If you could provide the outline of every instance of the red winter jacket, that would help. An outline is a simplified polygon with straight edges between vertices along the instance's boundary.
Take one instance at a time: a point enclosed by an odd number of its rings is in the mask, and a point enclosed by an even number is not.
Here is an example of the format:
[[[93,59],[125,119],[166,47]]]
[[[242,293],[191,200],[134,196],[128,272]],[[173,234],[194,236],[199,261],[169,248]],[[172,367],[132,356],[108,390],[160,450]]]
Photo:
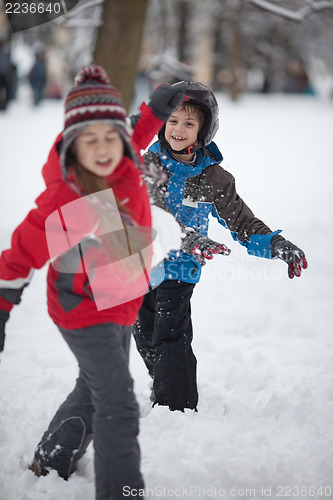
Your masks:
[[[62,137],[61,133],[54,143],[42,172],[47,189],[36,199],[37,208],[33,209],[13,233],[11,248],[2,252],[0,259],[0,309],[10,312],[14,303],[21,301],[17,296],[18,291],[30,281],[33,269],[40,269],[50,258],[45,228],[45,220],[62,206],[81,198],[69,181],[63,179],[57,147]],[[49,315],[56,324],[65,329],[76,329],[106,322],[113,322],[124,325],[129,325],[135,322],[143,297],[138,297],[119,305],[98,310],[86,272],[81,271],[73,274],[60,273],[57,266],[50,264],[47,277],[47,294]],[[149,200],[144,182],[141,175],[133,161],[124,156],[120,163],[108,179],[117,200],[125,205],[137,226],[151,227],[151,220]],[[133,133],[132,143],[136,150],[145,149],[163,124],[144,103],[141,108],[142,116]]]

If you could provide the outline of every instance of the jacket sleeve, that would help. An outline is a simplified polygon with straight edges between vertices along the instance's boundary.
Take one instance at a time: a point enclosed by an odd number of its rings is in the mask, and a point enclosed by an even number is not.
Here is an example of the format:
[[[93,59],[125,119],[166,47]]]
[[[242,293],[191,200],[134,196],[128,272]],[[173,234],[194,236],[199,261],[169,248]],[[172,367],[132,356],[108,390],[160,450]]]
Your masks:
[[[134,144],[138,151],[146,149],[152,141],[164,124],[164,122],[155,116],[155,115],[151,109],[146,103],[142,103],[140,109],[141,115],[136,125],[135,126],[132,139]]]
[[[268,258],[273,258],[270,249],[271,238],[280,231],[272,232],[270,228],[262,221],[256,217],[251,210],[239,196],[236,190],[235,179],[231,174],[220,167],[220,179],[218,183],[218,190],[215,196],[213,214],[219,221],[223,225],[229,229],[234,240],[238,242],[247,248],[247,252],[251,255]]]
[[[37,208],[31,210],[21,224],[17,227],[13,233],[11,241],[11,248],[3,251],[0,257],[0,308],[9,312],[14,305],[20,302],[22,292],[24,287],[28,285],[32,277],[34,269],[40,269],[49,259],[49,254],[45,231],[45,220],[55,207],[44,203],[45,195],[46,191],[36,200]]]

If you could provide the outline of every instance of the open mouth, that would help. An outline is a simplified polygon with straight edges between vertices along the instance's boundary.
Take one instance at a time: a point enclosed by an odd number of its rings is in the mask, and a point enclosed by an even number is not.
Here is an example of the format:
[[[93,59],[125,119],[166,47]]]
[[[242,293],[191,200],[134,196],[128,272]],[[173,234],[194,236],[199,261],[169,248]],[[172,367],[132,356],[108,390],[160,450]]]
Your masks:
[[[100,167],[105,168],[111,166],[112,163],[112,159],[107,159],[105,160],[100,160],[96,161],[96,164]]]
[[[181,142],[186,140],[186,138],[179,136],[171,135],[173,136],[171,136],[173,140],[177,142]]]

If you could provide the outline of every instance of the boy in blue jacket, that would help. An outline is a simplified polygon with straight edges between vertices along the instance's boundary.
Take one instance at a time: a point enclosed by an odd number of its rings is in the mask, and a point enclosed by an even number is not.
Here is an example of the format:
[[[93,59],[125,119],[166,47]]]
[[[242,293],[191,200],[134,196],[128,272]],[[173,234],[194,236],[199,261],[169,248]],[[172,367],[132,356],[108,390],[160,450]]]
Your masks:
[[[201,268],[215,254],[229,255],[230,251],[227,247],[208,238],[209,215],[215,216],[222,226],[230,230],[233,238],[246,248],[249,254],[270,259],[278,257],[287,263],[289,277],[300,276],[303,269],[307,269],[307,262],[303,251],[282,237],[279,230],[272,232],[270,228],[257,218],[236,192],[235,181],[232,175],[221,167],[222,155],[213,140],[219,126],[219,108],[214,93],[207,87],[197,82],[179,82],[173,85],[182,85],[185,89],[186,100],[173,112],[159,134],[159,141],[152,145],[145,156],[146,171],[159,172],[160,182],[154,182],[147,176],[146,181],[152,202],[173,214],[183,231],[181,251],[172,251],[164,262],[165,277],[163,282],[146,294],[133,332],[138,349],[153,380],[152,396],[154,404],[165,405],[171,410],[197,409],[198,397],[196,377],[196,359],[191,347],[192,331],[190,301],[195,285],[200,280]]]

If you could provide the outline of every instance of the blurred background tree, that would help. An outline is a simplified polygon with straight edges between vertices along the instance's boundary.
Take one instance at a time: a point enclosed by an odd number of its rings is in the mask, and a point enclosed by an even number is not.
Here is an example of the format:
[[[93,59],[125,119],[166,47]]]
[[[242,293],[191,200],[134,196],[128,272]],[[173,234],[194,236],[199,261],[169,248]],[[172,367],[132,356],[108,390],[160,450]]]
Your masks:
[[[151,0],[147,14],[144,41],[141,57],[142,65],[153,84],[163,81],[170,82],[184,78],[193,78],[218,90],[226,91],[235,101],[242,92],[300,92],[330,95],[333,91],[333,1],[285,0]]]
[[[95,63],[101,65],[107,72],[114,86],[121,90],[122,96],[125,106],[129,109],[133,99],[138,63],[140,55],[143,31],[148,4],[148,0],[104,0],[102,16],[103,22],[98,30],[93,59]]]
[[[333,0],[80,0],[78,5],[64,16],[46,24],[13,35],[3,27],[6,22],[2,0],[0,0],[0,38],[11,47],[12,57],[18,68],[19,78],[23,80],[33,56],[27,54],[40,50],[45,51],[50,87],[57,88],[62,96],[72,82],[74,75],[83,64],[94,62],[105,67],[113,84],[121,91],[128,110],[134,110],[139,102],[146,98],[153,87],[160,82],[172,82],[182,79],[196,79],[216,90],[227,92],[234,101],[244,92],[285,92],[312,93],[333,97]]]

